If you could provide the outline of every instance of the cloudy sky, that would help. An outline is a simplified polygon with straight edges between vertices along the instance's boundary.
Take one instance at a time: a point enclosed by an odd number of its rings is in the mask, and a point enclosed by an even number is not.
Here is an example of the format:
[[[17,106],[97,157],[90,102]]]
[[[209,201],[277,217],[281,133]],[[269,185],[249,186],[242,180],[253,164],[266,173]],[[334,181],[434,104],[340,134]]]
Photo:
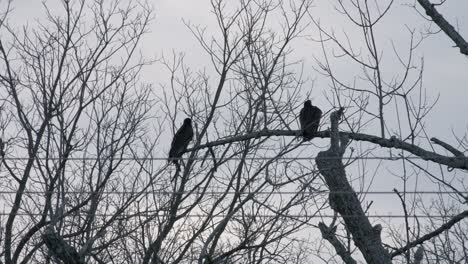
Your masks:
[[[468,108],[468,58],[462,55],[450,39],[441,33],[427,37],[414,53],[416,63],[424,62],[423,86],[427,91],[427,98],[431,100],[440,99],[430,115],[426,127],[430,137],[434,136],[452,143],[456,142],[452,133],[462,137],[467,130],[468,122],[467,116]],[[151,25],[150,33],[145,37],[141,47],[146,56],[159,57],[163,55],[171,55],[173,51],[185,53],[186,63],[195,70],[213,70],[208,57],[183,22],[186,21],[196,25],[206,26],[208,34],[218,34],[209,0],[156,0],[151,2],[155,9],[155,19]],[[408,46],[409,38],[409,30],[414,30],[416,38],[420,38],[420,33],[430,28],[435,31],[437,29],[422,17],[411,7],[416,1],[395,1],[389,13],[378,25],[376,34],[383,57],[383,70],[388,78],[401,75],[401,70],[392,49],[392,44],[401,49]],[[312,93],[313,100],[324,109],[331,107],[323,96],[329,89],[330,81],[315,71],[316,64],[314,57],[322,58],[322,51],[319,44],[309,40],[318,36],[317,28],[311,25],[303,38],[295,40],[293,44],[293,57],[303,61],[305,79],[315,81]],[[362,37],[358,30],[351,28],[346,19],[335,11],[328,0],[316,0],[310,15],[327,30],[335,31],[342,40],[347,32],[351,42],[357,47],[362,46]],[[459,27],[460,33],[468,40],[468,0],[448,0],[439,10],[448,20]],[[20,25],[26,23],[34,27],[34,18],[41,15],[41,1],[13,0],[15,11],[11,22]],[[168,81],[168,76],[161,66],[156,64],[145,69],[145,80],[158,87]],[[344,80],[352,82],[357,69],[355,64],[337,60],[334,66],[336,70]],[[382,189],[387,181],[381,179],[375,183],[375,189]],[[0,5],[4,4],[6,0],[0,0]]]
[[[440,95],[439,103],[431,114],[433,122],[429,123],[428,127],[436,136],[450,137],[449,129],[453,129],[458,134],[462,134],[466,131],[467,123],[464,115],[458,114],[468,110],[468,105],[465,100],[468,96],[468,59],[459,53],[458,49],[453,47],[454,43],[443,34],[439,33],[426,39],[415,53],[416,60],[424,58],[424,86],[430,98],[435,98]],[[217,34],[214,15],[212,14],[209,0],[186,1],[157,0],[149,2],[154,6],[156,18],[151,24],[150,32],[142,43],[142,48],[145,55],[156,57],[163,55],[171,55],[172,51],[185,53],[187,63],[194,69],[210,69],[211,65],[208,58],[183,22],[187,21],[195,25],[207,26],[207,33]],[[408,45],[409,38],[408,29],[414,29],[416,33],[424,31],[431,25],[410,6],[416,2],[406,0],[393,2],[393,7],[385,18],[378,26],[376,35],[383,53],[384,67],[383,71],[391,75],[399,75],[398,67],[393,68],[394,55],[391,49],[391,42],[396,43],[397,47],[404,47]],[[315,63],[313,56],[320,57],[322,52],[317,44],[305,39],[309,36],[313,38],[317,37],[317,29],[311,25],[306,36],[293,42],[294,56],[304,61],[306,78],[313,79],[317,82],[313,94],[314,99],[320,100],[321,91],[328,89],[329,80],[318,75],[313,68]],[[333,1],[316,0],[310,14],[327,29],[336,31],[337,35],[343,37],[342,32],[354,32],[349,37],[358,48],[362,39],[358,31],[351,31],[346,20],[333,9]],[[447,0],[440,11],[449,21],[458,26],[463,36],[468,36],[468,2],[464,0]],[[12,22],[19,26],[26,23],[34,27],[34,19],[43,15],[41,1],[13,0],[14,16],[10,17]],[[160,72],[159,65],[154,65],[147,69],[154,83],[162,83],[167,81],[167,76]],[[353,72],[357,65],[342,63],[334,66],[343,72]],[[53,6],[56,0],[46,0],[49,6]],[[0,5],[5,4],[7,0],[0,0]],[[354,77],[345,75],[344,79]],[[432,30],[437,29],[432,25]]]
[[[437,137],[446,140],[451,143],[456,143],[452,131],[458,136],[462,136],[467,132],[468,122],[466,115],[468,111],[468,58],[462,55],[450,39],[441,33],[427,37],[414,53],[414,60],[418,65],[423,59],[424,65],[423,87],[427,90],[427,99],[432,102],[438,98],[438,102],[430,114],[426,127],[430,137]],[[145,43],[145,50],[156,54],[169,53],[173,50],[182,51],[186,54],[187,61],[193,68],[210,67],[210,63],[195,39],[182,21],[189,21],[194,24],[205,25],[216,34],[214,20],[209,1],[176,1],[164,0],[155,2],[156,11],[157,15],[149,41]],[[402,76],[402,70],[396,59],[391,43],[402,50],[402,57],[406,56],[409,43],[409,30],[414,30],[416,40],[428,29],[436,31],[436,27],[419,15],[412,6],[416,1],[395,1],[392,8],[384,19],[378,24],[376,35],[382,51],[383,69],[388,79],[394,76]],[[317,29],[311,25],[306,37],[296,40],[293,44],[295,57],[304,60],[304,72],[307,78],[315,80],[315,84],[312,94],[313,100],[325,109],[331,106],[324,100],[323,94],[329,89],[330,81],[317,73],[314,69],[316,65],[313,56],[322,58],[322,52],[318,44],[309,40],[318,36]],[[333,31],[344,41],[343,32],[347,32],[354,47],[362,47],[362,36],[359,31],[349,26],[349,22],[334,10],[334,1],[319,0],[314,2],[314,6],[311,10],[311,15],[328,30]],[[458,26],[462,35],[468,38],[468,7],[468,1],[462,0],[448,0],[440,10],[450,22]],[[337,61],[333,66],[340,74],[344,80],[352,81],[356,72],[356,65],[348,62]],[[386,173],[380,175],[374,183],[372,190],[389,190],[388,183],[392,166],[402,165],[389,162],[384,166]],[[424,182],[419,184],[421,189],[433,189],[432,185],[424,186]],[[386,200],[388,206],[395,205],[394,200]],[[306,84],[303,89],[309,89]]]
[[[424,57],[424,85],[431,98],[435,98],[440,94],[439,102],[432,113],[434,124],[427,124],[436,136],[450,136],[449,130],[453,128],[458,133],[464,133],[468,123],[466,117],[458,113],[468,112],[468,59],[459,53],[458,49],[453,47],[453,42],[444,35],[440,33],[426,39],[416,53],[417,57]],[[213,26],[214,17],[211,13],[209,1],[180,1],[163,0],[155,2],[156,13],[157,17],[153,25],[153,31],[150,35],[151,40],[145,43],[145,50],[157,54],[164,52],[169,53],[173,50],[185,52],[189,63],[194,67],[209,67],[210,65],[196,41],[182,21],[183,20],[189,21],[194,24]],[[415,10],[409,6],[416,1],[395,1],[394,7],[378,28],[377,37],[385,48],[384,53],[384,58],[393,56],[390,44],[390,40],[402,46],[407,45],[409,36],[407,28],[423,32],[430,24],[417,14]],[[311,79],[317,77],[317,90],[313,92],[318,98],[321,89],[327,89],[328,80],[321,80],[312,68],[314,62],[311,55],[320,56],[321,52],[318,45],[309,41],[298,40],[294,45],[295,55],[301,56],[305,63],[305,71]],[[450,21],[459,26],[461,35],[468,37],[468,1],[462,0],[448,0],[440,10]],[[324,24],[325,28],[333,29],[338,33],[347,28],[344,20],[327,4],[332,1],[319,0],[314,2],[311,14]],[[318,32],[314,28],[308,32],[312,36]],[[341,67],[355,67],[354,65],[349,64]],[[385,72],[393,72],[388,67]],[[360,35],[355,41],[361,40]],[[393,74],[399,74],[396,70]],[[349,70],[345,68],[344,72]]]

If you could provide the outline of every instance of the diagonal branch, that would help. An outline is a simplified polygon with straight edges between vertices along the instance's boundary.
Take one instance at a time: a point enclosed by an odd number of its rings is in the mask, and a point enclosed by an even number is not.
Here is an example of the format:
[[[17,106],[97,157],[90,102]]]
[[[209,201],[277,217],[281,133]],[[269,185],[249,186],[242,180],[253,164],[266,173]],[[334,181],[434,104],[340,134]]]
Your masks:
[[[435,5],[428,0],[417,0],[419,4],[423,7],[426,13],[439,27],[445,34],[455,42],[456,46],[460,48],[461,53],[468,56],[468,43],[448,21],[436,10]]]
[[[324,178],[327,185],[330,191],[329,199],[330,207],[342,216],[346,227],[352,235],[353,240],[355,244],[359,249],[367,263],[391,264],[390,256],[383,246],[380,235],[382,229],[380,225],[372,226],[369,220],[361,206],[360,201],[348,180],[342,158],[347,142],[346,135],[342,135],[346,138],[342,139],[338,129],[338,122],[341,117],[343,109],[334,112],[330,115],[331,123],[331,145],[328,150],[319,152],[315,160],[320,173]],[[355,217],[348,217],[351,215]]]
[[[58,233],[54,231],[53,227],[48,227],[45,231],[42,237],[47,247],[54,256],[59,259],[65,263],[70,264],[84,264],[83,258],[78,254],[77,250],[68,244]]]
[[[443,232],[449,229],[456,224],[465,218],[468,217],[468,210],[467,210],[455,216],[450,220],[432,232],[425,235],[418,239],[395,251],[391,253],[391,258],[393,258],[401,254],[409,249],[421,244],[426,241],[431,239],[437,236]]]
[[[318,226],[321,232],[323,238],[327,240],[334,247],[336,252],[346,264],[355,264],[357,263],[352,257],[350,253],[345,247],[338,239],[335,234],[336,230],[336,226],[334,227],[330,227],[326,226],[323,222],[320,222]]]
[[[465,157],[463,153],[455,148],[449,144],[445,142],[434,137],[430,139],[432,140],[431,141],[438,145],[442,146],[444,148],[453,154],[457,157]]]

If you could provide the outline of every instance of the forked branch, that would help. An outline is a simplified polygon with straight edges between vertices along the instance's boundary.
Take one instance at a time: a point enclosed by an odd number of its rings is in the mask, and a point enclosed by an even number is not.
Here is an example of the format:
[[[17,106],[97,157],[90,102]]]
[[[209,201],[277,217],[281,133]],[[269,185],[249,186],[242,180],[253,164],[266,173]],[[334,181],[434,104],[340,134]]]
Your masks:
[[[390,254],[384,248],[380,236],[381,228],[380,224],[373,227],[361,206],[359,199],[348,181],[342,159],[343,154],[347,143],[347,139],[340,138],[347,135],[341,135],[338,131],[338,124],[343,112],[343,108],[332,113],[330,117],[331,121],[331,126],[330,137],[331,145],[329,149],[318,154],[316,160],[317,166],[325,181],[330,191],[329,199],[330,207],[342,216],[346,226],[351,234],[356,245],[359,248],[367,263],[376,263],[391,264]]]

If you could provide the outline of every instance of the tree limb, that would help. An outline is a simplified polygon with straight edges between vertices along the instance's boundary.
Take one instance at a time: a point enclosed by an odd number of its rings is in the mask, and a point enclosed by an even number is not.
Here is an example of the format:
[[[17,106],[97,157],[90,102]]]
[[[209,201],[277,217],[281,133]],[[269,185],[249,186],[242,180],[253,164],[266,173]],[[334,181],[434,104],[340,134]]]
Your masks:
[[[434,137],[430,139],[430,140],[436,144],[439,145],[447,150],[453,154],[457,157],[465,157],[465,155],[463,153],[447,143],[438,139]]]
[[[338,131],[338,122],[341,116],[343,109],[334,112],[330,115],[331,123],[331,145],[328,150],[319,152],[316,158],[317,167],[324,178],[327,185],[330,191],[329,200],[331,208],[342,216],[346,227],[352,235],[353,240],[355,244],[361,252],[367,263],[391,264],[390,256],[383,246],[380,235],[382,229],[380,225],[373,227],[361,206],[360,201],[347,179],[345,169],[342,160],[347,141],[340,138],[340,134]],[[344,138],[348,135],[343,134]]]
[[[468,217],[468,210],[467,210],[455,216],[450,220],[432,232],[425,235],[418,239],[395,251],[391,253],[391,258],[393,258],[401,254],[409,249],[421,244],[426,241],[431,239],[437,236],[443,232],[449,229],[454,225],[462,220],[466,217]]]
[[[78,253],[75,248],[71,246],[58,234],[54,231],[53,227],[48,226],[42,236],[43,240],[47,247],[53,255],[65,263],[70,264],[84,264],[82,257]]]
[[[336,230],[336,227],[330,227],[326,226],[323,222],[320,222],[318,226],[321,232],[323,238],[327,240],[335,249],[336,252],[346,264],[355,264],[357,263],[352,257],[350,253],[345,247],[337,238],[335,234]]]
[[[417,0],[419,4],[423,7],[427,15],[431,18],[433,22],[437,24],[442,31],[450,38],[454,41],[457,47],[459,47],[461,53],[468,56],[468,43],[448,21],[436,10],[435,5],[428,0]]]
[[[388,139],[366,134],[346,132],[339,132],[340,137],[346,137],[353,140],[359,141],[363,141],[376,144],[382,147],[389,148],[394,148],[407,151],[425,160],[432,161],[436,163],[448,166],[448,167],[468,170],[468,157],[450,157],[426,150],[420,147],[400,140],[394,137]],[[255,138],[277,136],[288,136],[301,137],[301,130],[262,130],[256,132],[230,137],[206,143],[186,150],[186,152],[222,145],[234,142],[246,141]],[[330,131],[320,131],[313,135],[316,138],[330,138]]]

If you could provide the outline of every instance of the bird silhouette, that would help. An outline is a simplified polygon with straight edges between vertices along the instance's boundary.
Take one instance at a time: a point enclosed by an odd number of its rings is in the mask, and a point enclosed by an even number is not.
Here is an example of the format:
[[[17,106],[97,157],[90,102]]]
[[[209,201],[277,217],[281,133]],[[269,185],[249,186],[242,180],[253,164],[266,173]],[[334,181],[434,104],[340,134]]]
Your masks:
[[[305,141],[309,141],[313,138],[315,133],[317,132],[321,117],[322,117],[322,111],[317,107],[312,105],[310,100],[306,100],[304,103],[304,107],[301,109],[299,118],[302,132],[302,135]]]
[[[171,146],[169,153],[169,161],[171,161],[179,168],[178,158],[181,158],[182,154],[187,150],[188,145],[193,138],[194,132],[193,134],[192,121],[190,118],[186,118],[183,123],[174,136],[172,141]]]

